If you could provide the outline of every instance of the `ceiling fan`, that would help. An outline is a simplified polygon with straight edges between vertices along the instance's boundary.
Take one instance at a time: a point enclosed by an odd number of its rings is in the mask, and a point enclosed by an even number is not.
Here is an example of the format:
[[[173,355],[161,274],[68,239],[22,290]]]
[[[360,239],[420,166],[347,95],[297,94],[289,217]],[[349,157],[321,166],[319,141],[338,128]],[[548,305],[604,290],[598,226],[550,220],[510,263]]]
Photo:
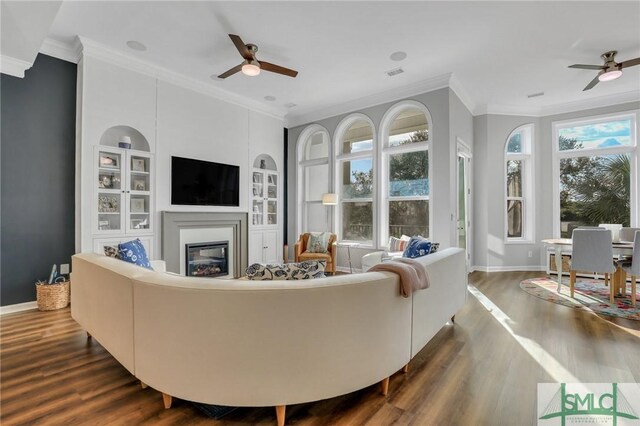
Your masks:
[[[239,36],[230,33],[229,36],[242,57],[244,58],[244,61],[240,64],[219,75],[217,78],[224,79],[240,71],[249,76],[257,76],[260,72],[262,70],[276,73],[291,77],[296,77],[298,73],[297,71],[290,69],[264,61],[258,61],[255,55],[258,50],[258,46],[254,44],[245,44]]]
[[[575,64],[568,67],[573,68],[593,70],[599,70],[597,76],[582,90],[584,91],[592,89],[597,84],[601,81],[610,81],[619,78],[622,74],[622,69],[637,65],[640,65],[640,57],[619,63],[614,60],[617,51],[608,51],[601,55],[604,62],[604,65],[593,65]]]

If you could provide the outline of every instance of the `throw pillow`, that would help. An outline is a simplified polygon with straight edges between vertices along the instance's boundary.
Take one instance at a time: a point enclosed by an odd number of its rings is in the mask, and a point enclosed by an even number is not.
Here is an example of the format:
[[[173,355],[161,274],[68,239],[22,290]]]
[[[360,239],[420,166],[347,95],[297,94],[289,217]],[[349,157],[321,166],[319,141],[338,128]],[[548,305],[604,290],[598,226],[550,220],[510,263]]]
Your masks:
[[[282,264],[253,264],[248,267],[246,271],[247,277],[251,280],[294,280],[320,278],[325,277],[324,273],[326,266],[326,260],[312,260],[298,263]]]
[[[391,236],[389,239],[389,251],[391,252],[404,251],[407,241],[403,239],[398,238]]]
[[[439,243],[432,242],[431,249],[429,254],[431,254],[437,252],[439,248]]]
[[[119,258],[124,261],[131,263],[150,269],[152,268],[145,249],[144,246],[139,239],[135,239],[118,245]]]
[[[327,253],[328,249],[330,233],[326,232],[320,233],[310,233],[309,238],[307,245],[306,251],[312,253]]]
[[[404,251],[402,256],[406,258],[416,258],[424,256],[430,254],[432,245],[432,243],[422,237],[418,236],[415,236],[410,239]]]
[[[116,246],[104,246],[104,254],[109,257],[113,257],[114,258],[119,259],[118,247]]]

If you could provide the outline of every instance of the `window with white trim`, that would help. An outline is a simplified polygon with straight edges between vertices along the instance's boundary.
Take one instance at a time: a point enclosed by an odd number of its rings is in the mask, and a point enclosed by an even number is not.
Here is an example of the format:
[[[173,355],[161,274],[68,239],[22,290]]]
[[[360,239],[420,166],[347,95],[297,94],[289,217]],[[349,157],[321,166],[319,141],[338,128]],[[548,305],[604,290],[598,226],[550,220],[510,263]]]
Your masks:
[[[331,225],[328,207],[322,204],[322,194],[329,192],[330,177],[329,170],[329,135],[325,130],[319,129],[308,136],[299,148],[298,175],[301,191],[299,191],[301,211],[300,215],[299,232],[315,232],[330,231]]]
[[[361,242],[370,245],[374,242],[374,160],[373,153],[374,143],[373,126],[369,121],[359,117],[347,120],[348,128],[338,135],[337,144],[338,155],[336,164],[337,168],[338,220],[340,228],[339,233],[342,240]]]
[[[386,244],[390,236],[396,237],[418,235],[429,237],[429,207],[430,191],[429,168],[429,122],[423,110],[410,104],[401,107],[389,116],[383,126],[385,130],[382,152],[382,172],[381,192],[383,203],[381,222],[381,246]]]
[[[621,224],[625,226],[638,226],[638,189],[637,114],[629,113],[586,118],[579,120],[554,123],[554,235],[571,239],[573,229],[580,226],[595,226],[605,223]]]
[[[533,188],[533,173],[532,146],[533,124],[527,124],[514,130],[507,139],[505,146],[505,231],[507,242],[533,242],[534,213]]]

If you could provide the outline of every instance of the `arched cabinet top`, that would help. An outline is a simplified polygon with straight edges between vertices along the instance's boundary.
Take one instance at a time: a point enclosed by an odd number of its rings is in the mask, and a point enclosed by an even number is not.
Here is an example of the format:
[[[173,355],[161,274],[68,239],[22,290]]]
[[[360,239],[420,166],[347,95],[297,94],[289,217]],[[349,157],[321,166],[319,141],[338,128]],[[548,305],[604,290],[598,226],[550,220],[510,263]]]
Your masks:
[[[268,170],[277,171],[277,166],[275,161],[270,155],[266,154],[259,154],[255,159],[253,163],[254,168],[266,169]]]
[[[135,128],[124,125],[119,125],[117,126],[113,126],[107,129],[102,135],[100,139],[100,145],[104,146],[119,147],[119,143],[126,140],[126,136],[130,139],[131,143],[130,149],[141,151],[149,152],[151,151],[149,143],[143,134]]]

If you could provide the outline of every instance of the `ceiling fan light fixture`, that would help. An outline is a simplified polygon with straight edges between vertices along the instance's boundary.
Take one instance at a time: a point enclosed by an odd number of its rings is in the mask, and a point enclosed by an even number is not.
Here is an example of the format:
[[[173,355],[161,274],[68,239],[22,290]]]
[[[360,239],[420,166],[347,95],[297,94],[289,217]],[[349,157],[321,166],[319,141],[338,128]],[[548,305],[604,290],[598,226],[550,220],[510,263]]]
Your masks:
[[[609,70],[603,73],[598,76],[598,80],[602,82],[614,80],[618,78],[622,75],[622,71],[617,69],[613,69],[615,70]]]
[[[260,74],[260,67],[257,61],[245,61],[245,62],[242,66],[242,73],[248,76],[256,76]]]

